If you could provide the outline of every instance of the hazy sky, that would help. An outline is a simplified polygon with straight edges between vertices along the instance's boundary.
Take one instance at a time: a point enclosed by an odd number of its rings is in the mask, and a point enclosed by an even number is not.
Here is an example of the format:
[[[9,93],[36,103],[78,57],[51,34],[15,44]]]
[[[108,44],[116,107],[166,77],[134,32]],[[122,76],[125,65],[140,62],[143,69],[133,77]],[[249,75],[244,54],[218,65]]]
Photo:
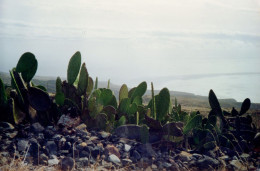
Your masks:
[[[66,71],[69,59],[75,52],[79,50],[91,76],[99,76],[99,80],[106,80],[110,78],[112,82],[119,83],[135,84],[143,80],[156,80],[160,77],[174,77],[182,75],[230,73],[260,73],[260,0],[158,0],[54,0],[47,0],[41,1],[37,0],[0,0],[0,71],[7,71],[15,66],[19,58],[24,52],[29,51],[35,54],[39,63],[37,75],[54,76],[66,76]]]

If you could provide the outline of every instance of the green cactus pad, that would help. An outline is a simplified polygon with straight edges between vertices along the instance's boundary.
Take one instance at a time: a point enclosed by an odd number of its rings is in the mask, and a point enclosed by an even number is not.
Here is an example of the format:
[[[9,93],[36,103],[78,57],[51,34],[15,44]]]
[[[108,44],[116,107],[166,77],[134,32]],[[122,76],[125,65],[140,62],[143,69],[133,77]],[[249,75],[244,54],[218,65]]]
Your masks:
[[[40,111],[44,111],[48,109],[49,109],[49,108],[51,104],[50,98],[48,94],[48,93],[45,92],[38,88],[34,87],[29,87],[28,92],[28,99],[30,104],[35,110]]]
[[[156,102],[156,110],[157,116],[156,118],[160,121],[162,121],[167,114],[169,109],[170,95],[169,90],[167,88],[163,88],[159,93],[158,100],[158,102]]]
[[[123,99],[128,98],[128,88],[126,84],[123,84],[120,89],[119,94],[119,104]]]
[[[38,64],[37,60],[33,54],[29,52],[25,52],[20,58],[18,62],[16,67],[16,71],[21,73],[22,75],[22,77],[25,82],[29,83],[34,76],[37,70]]]
[[[240,114],[241,115],[245,114],[249,109],[251,105],[251,102],[249,98],[246,98],[243,102],[241,107]]]
[[[80,52],[77,51],[70,59],[67,71],[67,79],[69,84],[72,85],[73,85],[73,84],[75,81],[78,75],[80,69],[81,61],[81,56]]]
[[[80,96],[86,94],[86,92],[88,84],[88,73],[85,63],[83,63],[81,67],[81,69],[79,77],[78,87],[77,89],[78,93]]]
[[[141,97],[144,95],[147,89],[147,84],[144,80],[144,82],[140,83],[136,88],[131,96],[131,98],[132,102],[135,98],[136,97],[138,96]]]
[[[92,91],[94,86],[93,79],[90,77],[89,76],[87,90],[86,89],[87,92],[87,96],[89,96],[90,95]]]
[[[1,78],[0,79],[0,106],[5,106],[7,103],[7,97],[5,89],[5,86]]]
[[[187,124],[184,128],[183,130],[183,134],[187,135],[185,134],[187,134],[193,129],[201,125],[202,121],[202,116],[200,115],[195,115]]]

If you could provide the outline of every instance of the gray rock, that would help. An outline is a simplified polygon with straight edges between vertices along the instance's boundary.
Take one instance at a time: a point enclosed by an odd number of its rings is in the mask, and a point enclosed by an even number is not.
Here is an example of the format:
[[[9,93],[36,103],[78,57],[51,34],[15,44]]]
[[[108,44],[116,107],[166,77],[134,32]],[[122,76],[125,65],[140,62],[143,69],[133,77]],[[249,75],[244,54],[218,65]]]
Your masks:
[[[198,160],[196,164],[200,167],[198,168],[205,169],[209,168],[209,166],[213,167],[214,168],[218,167],[220,163],[219,161],[210,157],[206,156],[204,156],[204,158]]]
[[[48,164],[49,166],[58,165],[59,163],[59,161],[55,155],[52,155],[51,158],[53,158],[48,160]]]
[[[5,133],[6,137],[13,139],[18,133],[18,131],[14,131],[10,133],[6,133],[6,135]]]
[[[127,144],[124,144],[124,151],[129,152],[129,151],[131,148],[131,146]]]
[[[48,163],[48,156],[46,156],[43,152],[40,156],[40,158],[39,163],[43,165],[47,165]],[[52,161],[51,162],[52,164]]]
[[[7,131],[11,130],[14,130],[14,126],[10,123],[6,122],[0,122],[0,131],[2,129],[6,131],[9,130]]]
[[[172,165],[172,164],[167,162],[163,162],[162,165],[162,166],[166,168],[170,168]]]
[[[75,162],[73,158],[69,157],[66,157],[62,159],[61,162],[61,169],[64,170],[68,171],[72,170],[75,166]]]
[[[128,159],[122,159],[122,163],[124,166],[132,164],[132,160]]]
[[[141,159],[141,155],[135,150],[134,150],[131,157],[136,160],[140,160]]]
[[[151,144],[147,143],[148,144],[141,144],[137,146],[137,151],[140,152],[143,157],[156,157],[157,155],[153,148],[152,148]]]
[[[242,164],[239,160],[233,160],[230,162],[230,166],[231,165],[236,169],[234,170],[246,171],[247,169],[247,167]]]
[[[36,133],[40,133],[40,132],[44,131],[44,127],[38,122],[34,123],[31,125],[31,128],[32,132]]]
[[[83,123],[79,125],[74,129],[79,130],[86,130],[87,127],[86,124]]]
[[[53,155],[51,154],[57,155],[57,146],[55,142],[53,141],[47,141],[46,146],[46,148],[48,155]]]
[[[29,141],[27,140],[20,139],[22,140],[18,140],[17,146],[17,150],[20,151],[25,151],[26,149],[26,147],[27,149],[29,145]]]
[[[112,154],[110,156],[109,154],[108,161],[109,161],[113,163],[118,164],[121,162],[120,160],[116,155]]]

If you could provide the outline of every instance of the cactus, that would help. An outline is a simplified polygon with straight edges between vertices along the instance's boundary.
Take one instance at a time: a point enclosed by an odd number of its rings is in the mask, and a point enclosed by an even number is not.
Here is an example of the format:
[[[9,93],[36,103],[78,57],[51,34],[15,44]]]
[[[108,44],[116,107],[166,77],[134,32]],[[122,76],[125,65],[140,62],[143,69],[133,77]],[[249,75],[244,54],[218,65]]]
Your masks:
[[[155,120],[156,118],[156,114],[155,101],[154,91],[153,82],[151,82],[151,86],[152,98],[151,110],[152,116]]]
[[[94,88],[96,90],[98,87],[98,77],[96,77]]]
[[[5,86],[1,78],[0,79],[0,106],[6,106],[7,104],[7,97],[5,89]]]
[[[247,98],[243,101],[240,112],[239,114],[242,115],[246,113],[249,109],[251,105],[251,102],[249,98]]]
[[[110,79],[108,80],[107,89],[111,88],[110,87]]]
[[[187,135],[185,134],[187,134],[193,129],[201,125],[202,121],[202,116],[200,115],[195,115],[187,124],[183,129],[183,134]]]
[[[28,99],[30,104],[35,110],[40,111],[44,111],[48,109],[50,107],[51,103],[50,98],[48,94],[48,93],[45,92],[38,88],[34,87],[29,87],[28,90]]]
[[[63,105],[64,104],[65,96],[63,92],[62,91],[62,82],[60,77],[57,77],[56,82],[56,91],[55,100],[56,104],[61,105]]]
[[[168,113],[170,98],[170,94],[168,89],[167,88],[163,88],[159,93],[158,100],[158,102],[156,102],[156,109],[157,117],[156,117],[159,121],[163,121],[163,120],[167,114]]]
[[[96,125],[99,129],[104,130],[106,129],[107,123],[107,118],[106,114],[102,113],[101,113],[99,114],[95,117],[95,119]]]
[[[86,92],[88,97],[89,97],[92,91],[94,86],[93,79],[90,77],[89,76],[88,83],[88,84]]]
[[[78,75],[80,69],[81,61],[81,56],[80,52],[77,51],[70,59],[67,71],[67,79],[69,84],[72,85],[73,85],[73,84],[75,81]]]
[[[140,83],[137,87],[136,87],[131,95],[131,101],[133,102],[136,97],[139,96],[137,97],[142,97],[145,93],[147,89],[147,83],[145,82]]]
[[[81,95],[86,95],[86,91],[88,86],[88,71],[87,71],[85,63],[83,63],[81,67],[80,73],[79,76],[78,88],[77,89],[78,95],[83,96]]]
[[[22,77],[25,82],[28,83],[31,81],[35,74],[37,70],[38,64],[37,60],[33,54],[29,52],[25,52],[20,58],[18,62],[16,67],[16,71],[22,74]]]
[[[128,88],[126,84],[123,84],[120,89],[119,94],[119,102],[120,104],[122,100],[126,98],[128,98]]]

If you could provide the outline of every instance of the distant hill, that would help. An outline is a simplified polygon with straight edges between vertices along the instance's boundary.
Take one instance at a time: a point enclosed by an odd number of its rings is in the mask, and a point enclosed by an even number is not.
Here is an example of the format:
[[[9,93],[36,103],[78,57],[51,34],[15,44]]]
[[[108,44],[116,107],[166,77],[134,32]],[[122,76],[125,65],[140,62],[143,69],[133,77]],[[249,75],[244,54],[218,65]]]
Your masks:
[[[206,96],[201,96],[190,93],[184,92],[174,91],[170,91],[171,97],[173,104],[176,97],[178,101],[178,104],[181,104],[182,106],[195,109],[200,108],[209,108],[208,97]],[[41,85],[45,87],[46,87],[48,92],[55,93],[56,89],[56,78],[54,77],[49,77],[35,76],[32,81],[35,85]],[[229,109],[233,107],[240,109],[241,105],[241,102],[238,102],[234,99],[219,99],[219,101],[222,107],[225,108]],[[10,85],[11,81],[10,74],[8,73],[0,72],[0,77],[6,85]],[[121,85],[117,85],[112,83],[110,83],[110,88],[114,93],[116,97],[117,98],[118,98]],[[151,90],[147,90],[147,91],[143,98],[144,102],[144,103],[148,104],[151,98]],[[250,109],[253,110],[260,110],[260,104],[258,103],[253,103]],[[106,88],[107,86],[107,82],[103,81],[99,81],[98,83],[98,87],[101,88]],[[155,94],[159,94],[159,90],[155,90]]]

